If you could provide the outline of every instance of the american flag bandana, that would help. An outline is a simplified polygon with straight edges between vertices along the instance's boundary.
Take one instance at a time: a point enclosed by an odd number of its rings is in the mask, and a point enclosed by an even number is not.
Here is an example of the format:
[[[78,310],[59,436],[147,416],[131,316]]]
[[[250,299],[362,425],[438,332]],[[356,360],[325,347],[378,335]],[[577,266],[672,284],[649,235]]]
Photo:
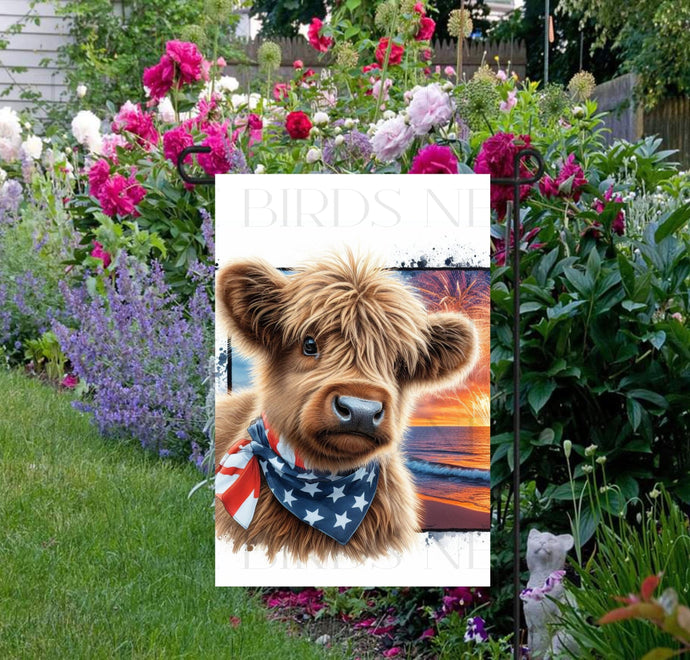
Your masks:
[[[302,460],[283,438],[275,435],[263,415],[248,427],[249,440],[242,440],[227,451],[216,470],[215,491],[228,513],[244,528],[248,528],[254,515],[261,485],[260,470],[274,496],[290,513],[343,545],[347,543],[363,520],[375,495],[380,469],[378,462],[373,462],[347,474],[333,473],[306,469]]]

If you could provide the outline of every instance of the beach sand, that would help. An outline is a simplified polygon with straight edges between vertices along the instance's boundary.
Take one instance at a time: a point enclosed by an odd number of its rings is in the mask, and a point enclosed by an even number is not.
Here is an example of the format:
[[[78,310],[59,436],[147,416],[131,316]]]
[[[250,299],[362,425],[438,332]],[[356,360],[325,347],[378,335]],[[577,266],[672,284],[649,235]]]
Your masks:
[[[489,512],[476,511],[453,503],[428,496],[419,494],[418,496],[423,504],[422,530],[490,530],[490,516]]]

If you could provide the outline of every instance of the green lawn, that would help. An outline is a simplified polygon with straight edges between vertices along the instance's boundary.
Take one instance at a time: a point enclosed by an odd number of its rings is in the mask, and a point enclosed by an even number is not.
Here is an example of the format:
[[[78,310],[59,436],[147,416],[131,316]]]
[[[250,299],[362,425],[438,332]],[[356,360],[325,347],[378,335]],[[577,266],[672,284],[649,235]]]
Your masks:
[[[68,396],[18,374],[0,371],[0,658],[179,658],[305,659],[326,657],[326,651],[300,639],[287,637],[280,625],[266,620],[262,607],[242,589],[214,588],[212,509],[207,494],[186,495],[199,476],[191,466],[171,465],[144,455],[136,446],[124,446],[101,440],[85,416],[72,409]],[[228,623],[231,616],[242,619],[236,628]]]

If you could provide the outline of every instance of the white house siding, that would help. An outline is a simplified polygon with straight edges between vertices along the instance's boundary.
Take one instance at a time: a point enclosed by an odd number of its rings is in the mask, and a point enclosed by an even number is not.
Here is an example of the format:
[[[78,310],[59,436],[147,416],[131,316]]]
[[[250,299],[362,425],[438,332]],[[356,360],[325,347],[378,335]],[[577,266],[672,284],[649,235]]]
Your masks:
[[[24,108],[29,104],[20,99],[21,91],[27,89],[40,92],[46,101],[59,101],[61,93],[65,90],[64,77],[54,64],[58,48],[69,41],[69,22],[55,15],[55,2],[43,2],[30,9],[30,0],[0,0],[0,37],[10,40],[6,50],[0,50],[0,94],[8,89],[13,82],[17,83],[8,95],[0,96],[0,107],[8,105],[17,110]],[[7,29],[30,12],[41,17],[40,25],[35,25],[31,20],[20,34],[9,36],[4,34]],[[16,66],[28,67],[25,72],[13,73],[7,69]],[[40,65],[41,61],[49,57],[52,61],[46,68]]]

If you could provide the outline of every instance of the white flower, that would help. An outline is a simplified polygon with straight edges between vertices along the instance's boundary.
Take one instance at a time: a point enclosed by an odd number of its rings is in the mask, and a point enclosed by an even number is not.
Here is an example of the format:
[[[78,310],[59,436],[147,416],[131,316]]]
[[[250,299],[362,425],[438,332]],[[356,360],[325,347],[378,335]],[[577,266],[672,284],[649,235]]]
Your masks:
[[[215,82],[215,88],[216,90],[222,93],[231,93],[236,91],[239,87],[239,83],[237,79],[231,76],[223,76]]]
[[[313,137],[317,137],[321,135],[321,131],[318,127],[314,126],[309,130],[309,135]]]
[[[4,169],[0,168],[0,185],[1,185],[6,181],[7,177],[7,173]]]
[[[320,149],[316,147],[311,147],[308,151],[306,155],[306,162],[310,164],[316,163],[316,162],[320,161],[322,157],[322,153]]]
[[[326,126],[330,121],[329,117],[327,113],[323,111],[317,111],[313,116],[313,123],[318,126]]]
[[[0,109],[0,159],[9,162],[14,160],[18,157],[21,144],[21,126],[19,118],[16,112],[7,106]]]
[[[257,164],[257,165],[254,170],[255,175],[256,174],[264,174],[266,170],[265,166],[262,164]]]
[[[343,144],[345,140],[345,139],[343,135],[337,135],[334,140],[334,142],[335,146],[339,146]]]
[[[396,115],[395,111],[390,110],[386,110],[382,115],[384,119],[391,119],[395,117]]]
[[[158,107],[158,115],[161,121],[167,123],[171,123],[175,122],[175,113],[174,108],[172,102],[170,98],[166,96],[159,102]]]
[[[355,125],[355,120],[351,118],[346,118],[343,123],[343,125],[347,130],[351,130]]]
[[[257,93],[252,93],[248,95],[246,94],[233,94],[230,99],[233,106],[236,109],[240,107],[246,106],[250,110],[255,109],[261,99],[261,95]]]
[[[43,148],[43,144],[41,138],[37,136],[33,135],[25,140],[22,144],[21,147],[25,154],[36,160],[40,159],[42,152]]]
[[[32,128],[32,126],[30,122],[25,122],[24,125],[24,129],[28,131],[30,131]]]
[[[101,121],[95,114],[89,111],[81,110],[73,119],[71,124],[72,132],[77,142],[88,147],[91,152],[100,153],[101,145],[101,137],[100,133]]]
[[[82,83],[83,84],[79,84],[76,88],[76,93],[78,98],[82,98],[86,95],[87,91],[87,86]]]

